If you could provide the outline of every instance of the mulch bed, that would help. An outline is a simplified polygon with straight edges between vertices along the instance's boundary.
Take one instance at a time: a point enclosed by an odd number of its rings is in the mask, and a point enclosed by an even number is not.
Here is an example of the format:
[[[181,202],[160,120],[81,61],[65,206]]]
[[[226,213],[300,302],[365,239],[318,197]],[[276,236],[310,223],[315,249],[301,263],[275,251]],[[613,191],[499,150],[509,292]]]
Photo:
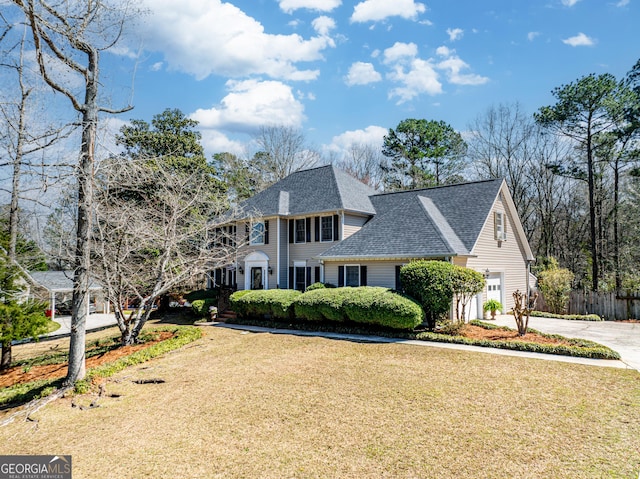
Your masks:
[[[495,329],[487,329],[477,326],[469,324],[466,324],[461,331],[459,335],[473,339],[481,339],[499,341],[519,341],[543,344],[564,345],[570,345],[570,343],[566,341],[554,338],[545,337],[535,333],[528,332],[523,336],[519,336],[517,331],[510,331]]]
[[[35,365],[28,368],[21,366],[12,367],[0,374],[0,388],[38,380],[45,380],[62,378],[66,375],[68,362],[45,365]],[[91,357],[86,360],[86,368],[88,369],[99,366],[106,363],[111,363],[122,357],[127,356],[135,352],[146,348],[159,342],[172,338],[174,333],[166,331],[158,333],[158,339],[135,345],[119,347],[97,356]]]

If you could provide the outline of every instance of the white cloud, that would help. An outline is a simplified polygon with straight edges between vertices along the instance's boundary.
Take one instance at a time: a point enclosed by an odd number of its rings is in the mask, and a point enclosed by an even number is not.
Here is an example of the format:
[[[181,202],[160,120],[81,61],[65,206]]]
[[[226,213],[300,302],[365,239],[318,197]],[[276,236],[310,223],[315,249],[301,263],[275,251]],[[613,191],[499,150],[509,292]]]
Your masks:
[[[360,23],[371,21],[375,22],[383,20],[390,17],[397,16],[406,19],[415,20],[420,13],[423,13],[427,10],[424,4],[415,2],[415,0],[363,0],[355,6],[351,18],[351,22]]]
[[[163,66],[163,62],[156,62],[150,67],[151,71],[159,71],[161,70]]]
[[[372,125],[362,129],[347,131],[339,135],[333,137],[330,145],[325,146],[324,149],[333,152],[346,154],[353,145],[370,145],[376,148],[381,148],[384,136],[388,133],[388,129],[378,126]]]
[[[627,6],[630,2],[630,0],[621,0],[616,3],[616,7],[623,7]]]
[[[436,49],[436,53],[437,55],[446,57],[450,55],[451,54],[451,50],[447,47],[445,46],[441,46]]]
[[[449,36],[450,41],[455,41],[461,38],[462,38],[463,35],[465,31],[459,28],[453,28],[455,29],[448,28],[446,31]]]
[[[451,56],[437,65],[438,68],[447,72],[448,80],[450,83],[458,85],[478,85],[487,83],[490,80],[486,77],[475,74],[462,74],[460,71],[470,69],[469,65],[457,56],[454,50]]]
[[[213,130],[202,130],[202,140],[201,142],[208,156],[218,153],[226,152],[241,156],[246,152],[246,144],[241,142],[232,140],[219,131]]]
[[[578,3],[581,0],[561,0],[561,3],[566,6],[571,7]]]
[[[199,80],[213,74],[232,77],[260,74],[279,79],[296,80],[314,80],[320,71],[312,69],[299,69],[296,65],[301,62],[309,62],[323,59],[322,51],[334,46],[332,39],[323,35],[306,39],[296,34],[285,35],[265,33],[263,25],[233,5],[217,0],[184,0],[178,9],[174,0],[143,0],[150,13],[141,24],[146,49],[162,52],[169,67],[193,75]]]
[[[357,62],[352,64],[346,77],[345,78],[345,83],[350,86],[357,85],[364,85],[381,81],[382,79],[381,75],[375,69],[372,63]]]
[[[312,25],[314,29],[319,35],[324,36],[329,36],[330,32],[336,28],[336,24],[335,20],[329,17],[325,16],[321,16],[313,20]]]
[[[393,81],[400,83],[400,86],[392,89],[389,93],[389,98],[398,97],[398,104],[406,102],[423,93],[434,95],[442,93],[442,85],[438,79],[438,75],[431,60],[423,60],[415,57],[406,67],[401,64],[395,65],[393,71],[387,74],[387,78]]]
[[[388,64],[396,63],[404,59],[410,59],[416,57],[418,53],[418,49],[416,44],[410,43],[396,42],[393,46],[384,50],[383,57],[383,63]]]
[[[589,37],[581,31],[578,35],[571,37],[562,40],[562,42],[573,47],[582,46],[592,46],[595,44],[595,40]]]
[[[341,0],[280,0],[279,5],[282,10],[287,13],[292,13],[296,10],[301,9],[307,9],[325,12],[329,12],[341,5]]]
[[[279,125],[299,127],[304,119],[304,106],[295,97],[290,86],[277,81],[260,81],[256,80],[236,81],[230,81],[226,82],[229,93],[221,100],[220,104],[209,109],[199,109],[189,116],[199,122],[202,128],[219,129],[240,132],[252,132],[264,125]]]
[[[532,31],[527,34],[527,37],[529,41],[533,41],[534,39],[540,35],[540,32]]]

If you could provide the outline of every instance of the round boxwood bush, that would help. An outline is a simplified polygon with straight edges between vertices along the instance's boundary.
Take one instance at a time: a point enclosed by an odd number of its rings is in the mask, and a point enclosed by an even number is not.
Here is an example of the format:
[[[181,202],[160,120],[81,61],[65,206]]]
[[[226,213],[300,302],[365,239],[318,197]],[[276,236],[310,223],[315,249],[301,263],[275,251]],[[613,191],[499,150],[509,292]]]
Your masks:
[[[192,303],[197,300],[201,300],[210,299],[217,300],[219,296],[219,289],[200,289],[202,290],[197,290],[187,293],[184,297],[188,302]]]
[[[298,318],[310,320],[324,320],[340,322],[344,322],[347,318],[343,308],[344,299],[349,293],[345,290],[350,290],[354,288],[326,288],[313,290],[305,293],[296,300],[295,306],[295,314]]]
[[[209,315],[209,308],[212,306],[217,306],[217,300],[209,298],[207,299],[200,299],[194,300],[191,304],[192,310],[194,314],[201,317],[205,317]]]
[[[325,287],[325,285],[319,281],[308,286],[305,290],[305,292],[306,292],[318,289],[324,289]]]

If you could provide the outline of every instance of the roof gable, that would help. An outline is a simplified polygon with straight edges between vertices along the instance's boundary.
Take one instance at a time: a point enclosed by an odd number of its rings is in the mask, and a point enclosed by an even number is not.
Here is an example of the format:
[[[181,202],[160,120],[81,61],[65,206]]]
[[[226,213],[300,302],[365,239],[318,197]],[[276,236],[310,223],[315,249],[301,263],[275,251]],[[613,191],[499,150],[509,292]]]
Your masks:
[[[241,210],[246,214],[265,216],[272,216],[276,215],[289,216],[308,214],[340,210],[345,210],[370,214],[374,214],[375,210],[369,197],[376,191],[344,172],[329,165],[295,172],[240,204]]]
[[[458,255],[468,255],[475,245],[502,185],[503,180],[490,180],[478,182],[459,184],[426,189],[374,195],[371,199],[377,213],[362,229],[321,254],[319,258],[346,257],[442,257]]]

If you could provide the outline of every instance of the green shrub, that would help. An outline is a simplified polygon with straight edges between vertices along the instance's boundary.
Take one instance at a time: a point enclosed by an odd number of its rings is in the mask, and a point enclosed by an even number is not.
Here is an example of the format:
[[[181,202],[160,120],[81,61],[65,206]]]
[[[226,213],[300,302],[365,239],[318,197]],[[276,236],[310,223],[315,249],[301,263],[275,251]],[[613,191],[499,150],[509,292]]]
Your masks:
[[[572,272],[567,269],[559,268],[542,271],[538,277],[538,286],[548,307],[552,313],[559,314],[564,312],[569,300],[569,295],[571,291],[571,286],[574,276]]]
[[[219,289],[202,289],[200,290],[193,291],[184,295],[184,299],[193,304],[194,301],[201,300],[211,299],[217,301],[219,296]]]
[[[337,322],[343,322],[347,320],[358,323],[381,326],[399,329],[413,329],[422,322],[423,314],[419,305],[415,302],[386,288],[374,287],[364,287],[354,288],[319,289],[307,292],[297,298],[294,305],[296,317],[311,321],[320,321],[325,320]]]
[[[241,290],[237,291],[230,295],[229,301],[231,309],[239,315],[241,316],[245,316],[245,308],[246,304],[240,300],[245,296],[254,292],[253,290]]]
[[[426,315],[427,324],[430,329],[434,328],[437,320],[449,313],[453,298],[452,278],[454,274],[454,265],[443,261],[427,261],[421,260],[412,262],[402,267],[400,273],[401,281],[407,294],[417,300],[422,306]]]
[[[256,290],[240,295],[234,293],[231,297],[231,305],[233,310],[237,313],[243,316],[259,316],[269,315],[273,318],[277,318],[286,319],[293,318],[293,301],[303,293],[293,290],[275,289],[273,290]]]
[[[318,289],[305,293],[297,299],[294,306],[296,317],[312,321],[325,320],[339,322],[344,322],[347,318],[343,308],[344,299],[349,294],[348,290],[352,290],[355,288],[326,288],[324,289]]]
[[[208,298],[206,299],[200,299],[194,300],[191,304],[192,310],[195,315],[202,317],[209,317],[209,308],[212,306],[217,306],[217,299]]]
[[[386,288],[366,287],[352,288],[344,298],[343,305],[344,311],[348,319],[353,322],[387,327],[397,329],[413,329],[424,321],[422,309],[416,302]]]
[[[306,292],[318,289],[325,289],[326,286],[322,283],[321,282],[317,282],[308,286],[305,290],[305,292]]]

